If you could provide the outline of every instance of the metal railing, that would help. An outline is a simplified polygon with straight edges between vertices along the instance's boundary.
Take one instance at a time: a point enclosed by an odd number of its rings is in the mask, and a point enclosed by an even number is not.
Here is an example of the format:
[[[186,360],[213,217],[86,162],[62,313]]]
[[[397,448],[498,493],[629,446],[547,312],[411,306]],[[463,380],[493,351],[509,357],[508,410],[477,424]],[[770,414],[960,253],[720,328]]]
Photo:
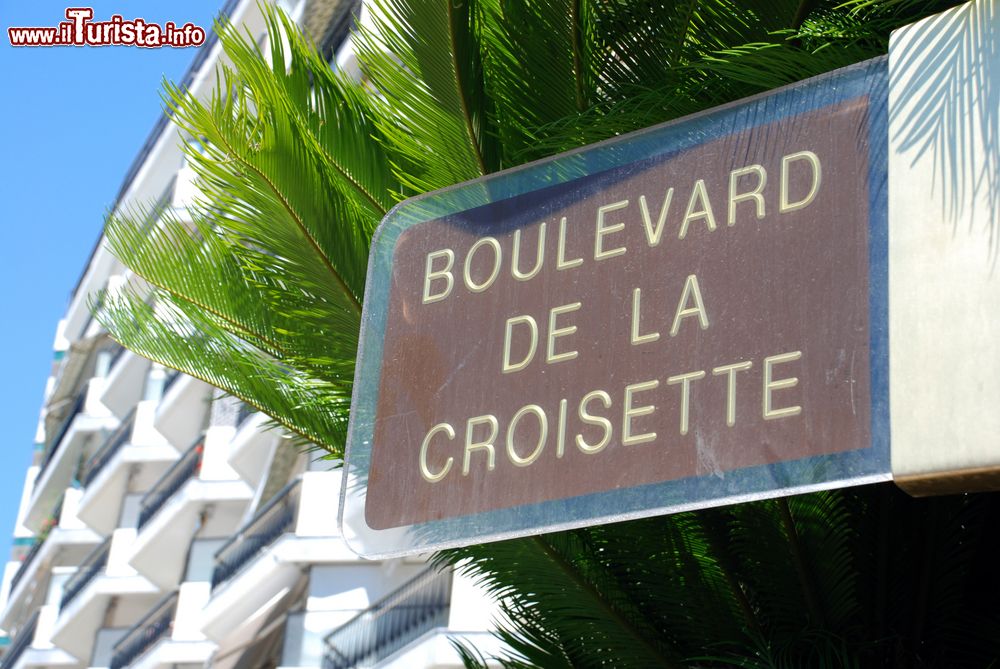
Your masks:
[[[20,564],[17,571],[11,581],[10,592],[13,592],[22,578],[26,573],[32,562],[39,552],[44,542],[44,540],[36,540],[27,554]]]
[[[193,446],[169,469],[165,473],[144,496],[141,501],[137,527],[140,531],[149,522],[172,496],[189,480],[198,474],[202,463],[203,447],[203,437],[199,437]]]
[[[112,650],[112,658],[109,665],[110,669],[121,669],[130,665],[139,657],[170,632],[177,607],[178,593],[174,592],[159,602],[116,643]]]
[[[37,555],[40,551],[45,542],[45,538],[36,540],[20,564],[18,569],[11,581],[10,592],[13,593],[19,582],[27,572],[28,568]]]
[[[69,411],[55,434],[55,437],[50,441],[44,457],[43,462],[36,480],[40,480],[46,469],[53,460],[59,449],[67,432],[76,416],[83,410],[86,400],[89,383],[83,386],[74,401]]]
[[[289,484],[270,501],[242,528],[216,552],[211,584],[212,590],[228,580],[262,551],[284,534],[294,529],[300,498],[300,479]]]
[[[31,646],[34,639],[40,611],[36,611],[26,624],[17,633],[11,645],[3,656],[0,666],[4,668],[14,666],[21,655],[25,650]]]
[[[97,475],[110,461],[119,450],[130,440],[135,420],[136,409],[134,407],[116,430],[85,463],[82,478],[83,487],[88,487]]]
[[[398,589],[327,636],[325,640],[326,650],[323,661],[323,669],[356,669],[371,667],[433,628],[446,625],[450,604],[452,575],[450,571],[441,572],[432,568],[426,570]]]
[[[91,583],[96,576],[103,572],[108,562],[111,545],[110,537],[85,558],[83,562],[74,574],[65,584],[60,604],[61,611]]]
[[[59,524],[65,496],[61,496],[50,515],[43,524],[43,528],[36,537],[33,544],[19,566],[17,571],[11,581],[9,593],[13,593],[18,583],[27,572],[29,567],[35,559],[48,538],[52,530]]]

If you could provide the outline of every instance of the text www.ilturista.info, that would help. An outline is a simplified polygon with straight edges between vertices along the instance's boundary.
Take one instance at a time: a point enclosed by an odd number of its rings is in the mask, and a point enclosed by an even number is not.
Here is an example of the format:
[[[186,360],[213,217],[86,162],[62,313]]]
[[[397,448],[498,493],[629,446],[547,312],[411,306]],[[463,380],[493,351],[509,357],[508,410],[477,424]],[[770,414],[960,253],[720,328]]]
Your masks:
[[[189,22],[179,27],[173,22],[167,22],[163,25],[148,23],[140,18],[126,20],[120,15],[114,15],[107,21],[92,21],[94,13],[91,7],[74,7],[65,9],[66,20],[53,27],[8,27],[8,36],[12,46],[114,46],[118,45],[154,48],[167,46],[179,48],[202,45],[207,37],[204,29]]]

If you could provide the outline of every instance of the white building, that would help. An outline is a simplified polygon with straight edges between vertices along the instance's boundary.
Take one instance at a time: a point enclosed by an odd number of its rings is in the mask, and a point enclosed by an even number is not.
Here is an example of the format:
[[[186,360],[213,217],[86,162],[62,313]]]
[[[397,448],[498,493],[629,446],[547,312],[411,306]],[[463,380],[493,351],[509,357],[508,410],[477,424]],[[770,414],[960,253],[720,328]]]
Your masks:
[[[460,637],[489,655],[498,649],[489,631],[494,612],[491,602],[466,578],[429,569],[423,559],[363,561],[348,549],[336,525],[341,473],[332,463],[283,444],[279,433],[262,429],[266,418],[199,381],[153,364],[116,345],[90,316],[88,297],[103,289],[114,291],[136,280],[107,250],[99,240],[57,330],[54,362],[39,425],[35,460],[26,475],[15,535],[14,559],[6,565],[0,595],[0,627],[9,637],[2,667],[179,667],[429,667],[462,666],[449,639]],[[118,197],[118,206],[156,201],[182,218],[194,194],[191,170],[185,166],[178,131],[165,120],[157,125],[135,160]],[[284,7],[314,38],[332,62],[348,71],[355,67],[347,30],[363,8],[357,0],[300,0]],[[222,49],[211,38],[198,54],[183,84],[203,100],[211,92]],[[222,11],[263,39],[264,24],[255,0],[230,1]]]

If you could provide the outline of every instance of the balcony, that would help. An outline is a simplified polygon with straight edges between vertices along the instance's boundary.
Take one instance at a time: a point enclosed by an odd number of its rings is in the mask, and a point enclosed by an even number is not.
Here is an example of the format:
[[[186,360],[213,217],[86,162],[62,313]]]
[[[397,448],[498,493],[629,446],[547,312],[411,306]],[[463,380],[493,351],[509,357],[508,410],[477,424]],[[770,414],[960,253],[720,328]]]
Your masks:
[[[13,642],[3,657],[3,665],[4,669],[17,666],[19,661],[26,650],[32,646],[38,624],[39,612],[36,612],[26,624],[26,625],[19,630],[14,638]]]
[[[76,598],[106,567],[110,553],[111,545],[111,538],[105,541],[84,560],[73,577],[66,582],[60,602],[60,609],[65,609],[72,600]]]
[[[6,629],[25,616],[39,599],[44,597],[50,586],[50,577],[54,569],[61,567],[76,566],[102,541],[97,534],[84,526],[77,516],[77,507],[80,491],[71,489],[66,491],[64,499],[46,524],[53,523],[51,527],[37,538],[12,579],[6,606],[0,617],[0,626]]]
[[[64,585],[58,615],[52,635],[53,643],[77,657],[91,658],[99,628],[128,628],[160,597],[157,588],[146,579],[137,574],[127,563],[126,559],[135,540],[135,529],[123,528],[115,530],[111,537],[88,557]]]
[[[145,401],[138,404],[120,426],[86,462],[81,476],[85,487],[79,513],[81,519],[97,531],[108,535],[118,526],[122,502],[127,493],[148,490],[178,458],[178,452],[151,427],[157,401]]]
[[[142,619],[134,626],[115,644],[109,669],[122,669],[129,666],[139,657],[145,653],[158,642],[169,635],[177,607],[178,593],[174,592],[159,603]]]
[[[154,420],[154,428],[176,446],[181,447],[192,442],[202,432],[211,397],[211,387],[203,382],[190,376],[171,370],[167,370],[160,401]]]
[[[106,387],[101,397],[101,402],[116,415],[121,416],[126,415],[134,404],[136,398],[142,396],[144,387],[151,365],[150,361],[125,349],[121,348],[112,359],[107,379]]]
[[[84,487],[89,487],[95,478],[130,439],[135,422],[135,409],[133,409],[122,421],[116,430],[92,456],[88,459],[84,465],[81,477]]]
[[[279,440],[278,433],[265,429],[268,419],[265,414],[249,412],[247,416],[240,421],[241,415],[237,415],[237,426],[228,455],[228,462],[239,475],[252,486],[257,487],[266,473],[271,460],[271,455]]]
[[[24,525],[36,533],[40,531],[49,511],[63,494],[76,475],[81,455],[86,456],[86,450],[96,434],[111,432],[117,427],[118,421],[96,400],[104,386],[104,379],[92,377],[72,402],[61,421],[52,430],[43,461],[35,480],[34,489],[26,510]]]
[[[79,661],[61,649],[55,648],[49,640],[56,609],[54,605],[42,605],[15,633],[13,642],[4,655],[0,664],[5,669],[25,669],[33,667],[50,669],[54,667],[79,667]]]
[[[190,479],[196,476],[201,468],[204,445],[199,441],[187,451],[185,455],[173,465],[144,497],[141,506],[138,522],[139,531],[147,524],[173,495]]]
[[[242,568],[285,533],[294,530],[300,499],[300,480],[296,480],[280,492],[246,525],[237,532],[216,554],[211,584],[213,590],[227,581]]]
[[[52,439],[48,441],[48,446],[43,459],[39,473],[39,478],[44,474],[58,452],[65,436],[76,417],[82,412],[85,406],[87,398],[87,391],[89,386],[85,386],[77,395],[61,423],[55,432]]]
[[[15,591],[19,583],[25,574],[32,568],[37,566],[35,560],[44,544],[46,537],[36,539],[31,548],[22,561],[17,571],[12,578],[10,586],[10,592]]]
[[[197,533],[204,537],[227,536],[238,526],[253,492],[243,481],[234,479],[231,470],[217,466],[219,448],[212,450],[213,458],[208,458],[204,439],[199,439],[166,472],[142,498],[138,520],[138,537],[129,563],[163,590],[175,588],[180,580],[191,539]]]
[[[326,651],[323,661],[323,669],[357,669],[373,667],[431,630],[447,626],[451,597],[452,573],[428,569],[326,637]]]
[[[171,669],[178,666],[210,666],[215,644],[205,640],[192,626],[192,619],[196,619],[208,587],[208,583],[189,583],[154,604],[113,646],[109,665],[110,669],[129,667],[136,669]]]
[[[68,343],[68,349],[57,353],[58,364],[54,373],[50,396],[48,400],[50,407],[65,406],[66,401],[72,401],[74,394],[88,377],[97,375],[99,371],[98,351],[103,348],[107,350],[105,346],[108,340],[107,335],[103,333],[84,337]],[[61,340],[65,334],[65,321],[59,324],[56,340]],[[52,425],[46,425],[47,432],[50,436],[55,433],[51,430]]]
[[[264,618],[302,577],[303,569],[317,565],[357,565],[365,573],[379,569],[379,562],[362,562],[348,548],[339,534],[335,519],[339,496],[341,472],[305,472],[299,482],[291,484],[263,507],[216,553],[211,596],[202,616],[204,634],[217,641],[229,643],[235,638],[247,635],[252,620]],[[354,612],[363,609],[371,600],[353,606]]]

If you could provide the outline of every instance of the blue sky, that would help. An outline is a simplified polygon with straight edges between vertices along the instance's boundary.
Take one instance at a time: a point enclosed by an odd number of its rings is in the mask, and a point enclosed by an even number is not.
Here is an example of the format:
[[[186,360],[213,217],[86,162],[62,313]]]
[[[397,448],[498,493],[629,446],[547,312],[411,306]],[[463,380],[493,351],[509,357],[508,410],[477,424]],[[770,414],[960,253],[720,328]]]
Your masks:
[[[46,0],[27,2],[0,0],[0,152],[0,194],[3,204],[0,220],[4,243],[0,253],[0,306],[4,381],[0,387],[0,423],[5,427],[4,458],[0,471],[0,558],[5,559],[26,469],[30,461],[37,420],[52,359],[52,344],[57,324],[101,230],[104,214],[112,205],[125,174],[161,111],[161,79],[181,80],[197,49],[98,47],[11,48],[7,33],[9,26],[54,26],[65,19],[66,6],[93,6],[95,20],[108,20],[114,13],[163,25],[167,20],[209,28],[223,0],[178,0],[172,3],[124,1],[59,4]]]

